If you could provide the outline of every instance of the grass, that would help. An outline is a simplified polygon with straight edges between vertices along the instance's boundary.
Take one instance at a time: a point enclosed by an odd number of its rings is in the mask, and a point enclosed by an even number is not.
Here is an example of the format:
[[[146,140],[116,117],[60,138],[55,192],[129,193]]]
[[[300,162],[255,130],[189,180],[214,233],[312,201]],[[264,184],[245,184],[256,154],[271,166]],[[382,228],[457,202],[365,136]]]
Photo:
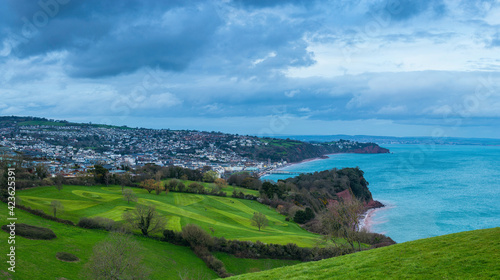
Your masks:
[[[223,188],[222,187],[222,191],[226,193],[230,197],[235,189],[238,192],[243,192],[244,194],[248,194],[253,195],[258,197],[260,193],[256,190],[249,189],[241,187],[229,186],[229,185]],[[196,182],[201,184],[209,191],[216,187],[214,183],[200,182]],[[187,188],[188,185],[196,181],[186,180],[185,180],[176,179],[176,180],[182,181]],[[166,179],[161,182],[168,183],[171,179]]]
[[[294,140],[276,139],[269,138],[268,138],[261,139],[261,142],[268,143],[268,145],[279,147],[286,147],[284,148],[292,147],[298,145],[302,145],[303,143],[299,141]]]
[[[168,219],[167,229],[179,230],[188,223],[194,223],[204,228],[207,232],[211,232],[210,228],[214,229],[213,235],[230,239],[236,239],[281,244],[294,243],[302,247],[311,247],[322,243],[319,235],[311,233],[301,228],[293,222],[285,221],[285,217],[279,214],[274,210],[255,201],[224,197],[172,192],[167,195],[163,192],[159,196],[153,193],[149,194],[145,189],[131,188],[138,197],[138,203],[155,205],[157,210]],[[40,187],[19,191],[18,196],[24,205],[50,213],[50,202],[55,199],[60,200],[64,207],[64,212],[58,213],[58,217],[78,222],[80,217],[91,217],[100,216],[121,222],[123,212],[134,207],[136,203],[132,202],[128,204],[122,197],[120,188],[116,186],[105,187],[101,186],[88,187],[84,186],[64,186],[62,190],[58,191],[53,187]],[[269,226],[260,231],[255,227],[251,225],[251,218],[254,212],[261,212],[269,219]]]
[[[280,267],[293,265],[301,263],[300,261],[294,260],[287,260],[265,259],[254,259],[238,258],[232,255],[218,252],[213,254],[219,259],[226,264],[226,270],[230,273],[237,275],[267,270]]]
[[[63,277],[70,279],[84,279],[81,275],[82,268],[88,261],[94,245],[106,238],[108,233],[103,231],[83,229],[54,222],[38,217],[17,209],[16,212],[17,222],[48,228],[56,232],[57,238],[50,240],[33,240],[24,238],[16,235],[16,273],[7,271],[8,265],[4,263],[0,268],[0,279],[10,279],[7,273],[11,274],[14,279],[59,279]],[[205,265],[188,247],[178,246],[138,236],[133,236],[144,250],[143,259],[144,265],[152,271],[149,279],[179,279],[179,274],[188,274],[196,279],[198,274],[210,279],[217,278],[216,274]],[[55,257],[58,252],[66,252],[74,255],[79,258],[80,262],[62,262]],[[8,253],[7,233],[0,231],[0,248],[2,252]],[[6,223],[7,211],[0,211],[0,219]],[[0,203],[0,208],[7,209],[6,203]]]
[[[279,268],[267,271],[237,276],[228,279],[322,279],[498,279],[500,275],[500,266],[497,262],[500,258],[500,227],[496,228],[464,232],[403,243],[387,247],[357,253],[320,261]]]

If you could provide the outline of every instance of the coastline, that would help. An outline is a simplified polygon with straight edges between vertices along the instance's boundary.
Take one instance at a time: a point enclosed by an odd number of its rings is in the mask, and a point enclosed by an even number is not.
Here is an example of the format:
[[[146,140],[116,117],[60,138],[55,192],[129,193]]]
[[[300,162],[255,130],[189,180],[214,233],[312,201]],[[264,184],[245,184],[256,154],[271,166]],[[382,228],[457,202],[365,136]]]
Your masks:
[[[360,222],[358,227],[361,231],[361,229],[365,229],[370,232],[372,232],[372,227],[374,223],[373,219],[377,212],[384,209],[393,208],[388,205],[378,202],[380,201],[372,200],[376,202],[381,206],[369,207],[361,214]],[[326,154],[322,156],[303,160],[299,162],[289,163],[285,165],[273,170],[282,170],[287,167],[304,163],[309,162],[326,159],[330,158],[330,156],[340,154],[345,154],[343,153],[333,153],[329,154]],[[267,173],[260,177],[268,175]]]
[[[363,213],[358,226],[360,230],[363,229],[367,230],[367,231],[371,232],[371,228],[373,224],[373,217],[375,213],[376,212],[381,209],[385,207],[384,205],[384,207],[376,208],[372,208],[368,209]]]

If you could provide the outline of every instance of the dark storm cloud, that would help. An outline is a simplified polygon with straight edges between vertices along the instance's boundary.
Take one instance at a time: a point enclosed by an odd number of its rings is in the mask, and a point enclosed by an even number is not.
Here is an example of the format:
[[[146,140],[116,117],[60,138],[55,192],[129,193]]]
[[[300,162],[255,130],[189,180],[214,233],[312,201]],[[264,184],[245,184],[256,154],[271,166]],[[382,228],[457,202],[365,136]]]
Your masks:
[[[492,51],[500,46],[498,30],[491,15],[496,3],[489,1],[472,1],[452,2],[395,0],[341,1],[251,1],[247,0],[177,1],[86,1],[64,0],[20,1],[11,0],[0,7],[0,109],[3,114],[33,114],[50,117],[78,116],[83,119],[93,116],[104,116],[138,118],[182,118],[186,124],[195,119],[228,120],[239,117],[236,127],[244,119],[265,121],[268,116],[285,116],[315,123],[334,121],[390,120],[401,124],[446,125],[444,117],[466,118],[469,122],[483,125],[489,120],[498,120],[500,104],[494,85],[500,84],[498,57]],[[484,87],[494,89],[475,97],[476,88],[491,76]],[[145,78],[153,80],[155,85],[147,88],[143,87]]]
[[[9,32],[16,43],[13,53],[21,58],[57,51],[69,51],[67,63],[70,75],[88,77],[100,77],[132,72],[142,67],[157,66],[163,69],[178,71],[184,69],[195,56],[200,54],[200,50],[210,39],[212,34],[220,22],[216,12],[209,6],[199,5],[194,1],[189,1],[190,5],[184,5],[179,1],[119,1],[115,2],[99,1],[63,1],[60,5],[56,0],[45,2],[41,0],[42,5],[32,1],[12,1],[8,3],[13,16],[2,20],[3,25],[11,27]]]

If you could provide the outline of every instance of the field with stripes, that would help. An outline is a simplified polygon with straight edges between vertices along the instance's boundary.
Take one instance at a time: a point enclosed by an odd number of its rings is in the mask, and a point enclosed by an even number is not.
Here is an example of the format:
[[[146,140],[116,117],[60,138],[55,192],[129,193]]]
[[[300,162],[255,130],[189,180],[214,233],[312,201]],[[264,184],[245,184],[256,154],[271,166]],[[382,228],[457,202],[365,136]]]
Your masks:
[[[257,241],[280,244],[295,243],[300,246],[306,247],[321,245],[321,236],[305,231],[292,221],[285,221],[285,217],[270,208],[255,201],[227,197],[171,192],[165,195],[165,191],[158,195],[153,193],[149,194],[145,189],[131,188],[138,197],[138,201],[128,203],[123,199],[121,187],[117,186],[64,186],[60,192],[53,187],[40,187],[17,192],[23,205],[36,209],[40,209],[51,215],[50,206],[52,200],[59,200],[64,207],[64,211],[56,216],[76,222],[82,217],[105,217],[122,223],[122,216],[124,212],[133,209],[137,203],[144,204],[152,204],[168,221],[167,228],[173,230],[180,231],[184,225],[191,223],[196,224],[202,227],[213,235],[230,239]],[[269,225],[260,231],[250,223],[254,212],[262,212],[269,221]]]

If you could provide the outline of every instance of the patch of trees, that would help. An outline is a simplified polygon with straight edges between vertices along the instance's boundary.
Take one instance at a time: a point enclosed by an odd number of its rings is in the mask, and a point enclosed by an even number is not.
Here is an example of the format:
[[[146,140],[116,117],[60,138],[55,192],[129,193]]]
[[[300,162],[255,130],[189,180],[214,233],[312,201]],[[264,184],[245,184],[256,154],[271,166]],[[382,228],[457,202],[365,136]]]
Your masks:
[[[302,224],[306,223],[315,218],[315,215],[311,208],[307,206],[305,210],[300,210],[296,211],[293,219],[295,223]]]
[[[368,202],[372,200],[372,195],[368,188],[368,182],[363,178],[364,172],[357,167],[353,168],[334,169],[300,175],[295,177],[284,180],[285,183],[289,183],[296,187],[289,195],[294,196],[295,200],[300,204],[308,204],[308,198],[303,196],[304,190],[310,194],[314,199],[337,199],[337,193],[350,189],[355,197],[359,199],[363,202]]]

